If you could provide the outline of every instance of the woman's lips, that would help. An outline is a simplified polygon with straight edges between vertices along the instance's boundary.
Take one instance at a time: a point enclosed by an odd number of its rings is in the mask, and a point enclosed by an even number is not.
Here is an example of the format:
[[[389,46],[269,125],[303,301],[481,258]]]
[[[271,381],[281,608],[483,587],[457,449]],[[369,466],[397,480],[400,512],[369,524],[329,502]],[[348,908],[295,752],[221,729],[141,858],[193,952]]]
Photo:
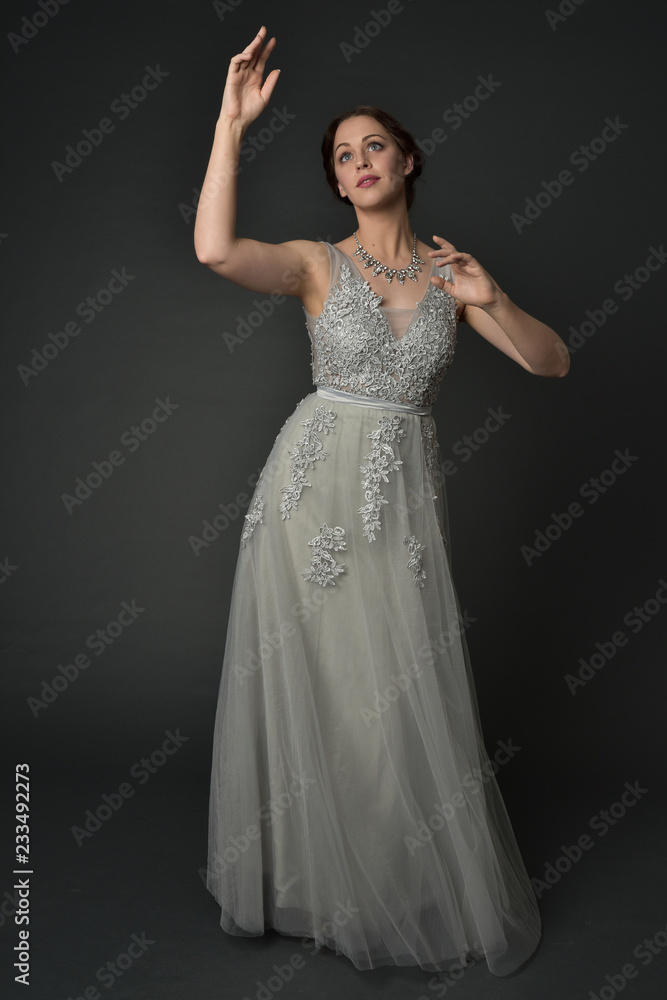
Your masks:
[[[363,187],[368,187],[375,183],[375,182],[379,179],[375,177],[364,180],[356,186]]]

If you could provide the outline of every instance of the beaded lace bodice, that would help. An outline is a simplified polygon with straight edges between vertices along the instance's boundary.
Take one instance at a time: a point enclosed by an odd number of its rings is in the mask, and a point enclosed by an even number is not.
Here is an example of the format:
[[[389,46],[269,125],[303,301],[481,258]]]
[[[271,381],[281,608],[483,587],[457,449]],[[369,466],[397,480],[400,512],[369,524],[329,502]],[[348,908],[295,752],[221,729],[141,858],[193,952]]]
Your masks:
[[[375,398],[421,406],[431,405],[436,399],[440,383],[453,359],[456,341],[456,299],[430,282],[421,301],[417,305],[401,338],[393,333],[392,323],[396,317],[389,317],[380,304],[383,297],[375,293],[352,260],[336,247],[324,241],[329,251],[331,268],[329,292],[321,313],[317,318],[304,311],[311,340],[311,365],[314,386],[334,388]],[[451,267],[437,269],[434,262],[431,274],[441,274],[451,280]]]

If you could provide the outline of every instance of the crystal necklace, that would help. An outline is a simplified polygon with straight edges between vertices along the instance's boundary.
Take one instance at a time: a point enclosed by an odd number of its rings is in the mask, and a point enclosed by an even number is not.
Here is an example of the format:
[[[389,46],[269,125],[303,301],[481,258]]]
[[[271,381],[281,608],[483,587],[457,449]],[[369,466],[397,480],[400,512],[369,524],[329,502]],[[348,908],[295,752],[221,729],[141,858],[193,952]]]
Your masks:
[[[390,283],[395,275],[402,286],[406,276],[415,281],[419,281],[414,272],[420,272],[419,263],[425,263],[416,253],[416,232],[413,232],[413,241],[412,258],[410,263],[406,268],[398,269],[391,269],[381,263],[361,246],[359,242],[355,231],[354,236],[358,249],[354,252],[353,256],[359,256],[360,260],[364,261],[364,269],[374,265],[373,275],[375,276],[384,272],[388,283]]]

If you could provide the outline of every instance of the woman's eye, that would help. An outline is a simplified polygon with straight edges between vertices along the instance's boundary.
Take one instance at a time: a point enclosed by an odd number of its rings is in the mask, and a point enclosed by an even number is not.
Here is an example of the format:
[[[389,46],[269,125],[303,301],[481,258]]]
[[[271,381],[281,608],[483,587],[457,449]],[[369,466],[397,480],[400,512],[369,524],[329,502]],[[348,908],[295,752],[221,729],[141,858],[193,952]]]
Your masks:
[[[377,141],[373,141],[369,143],[369,147],[374,145],[381,149],[383,147],[381,143]],[[344,162],[344,157],[351,154],[347,151],[339,156],[339,162]]]

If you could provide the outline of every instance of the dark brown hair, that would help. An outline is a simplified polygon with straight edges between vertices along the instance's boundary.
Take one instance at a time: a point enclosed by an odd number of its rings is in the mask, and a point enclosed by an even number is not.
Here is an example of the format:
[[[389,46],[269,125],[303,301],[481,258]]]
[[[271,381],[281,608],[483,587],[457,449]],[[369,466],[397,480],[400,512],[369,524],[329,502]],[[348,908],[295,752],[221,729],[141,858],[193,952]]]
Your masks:
[[[414,198],[414,184],[422,172],[423,156],[412,135],[389,113],[371,105],[357,105],[350,111],[344,112],[335,117],[328,126],[324,135],[321,148],[324,168],[327,182],[332,190],[336,199],[349,205],[353,204],[347,196],[342,197],[339,191],[335,173],[333,144],[337,128],[342,121],[359,116],[370,116],[386,129],[396,142],[403,154],[412,154],[415,162],[411,173],[405,177],[405,191],[407,208],[411,208]]]

